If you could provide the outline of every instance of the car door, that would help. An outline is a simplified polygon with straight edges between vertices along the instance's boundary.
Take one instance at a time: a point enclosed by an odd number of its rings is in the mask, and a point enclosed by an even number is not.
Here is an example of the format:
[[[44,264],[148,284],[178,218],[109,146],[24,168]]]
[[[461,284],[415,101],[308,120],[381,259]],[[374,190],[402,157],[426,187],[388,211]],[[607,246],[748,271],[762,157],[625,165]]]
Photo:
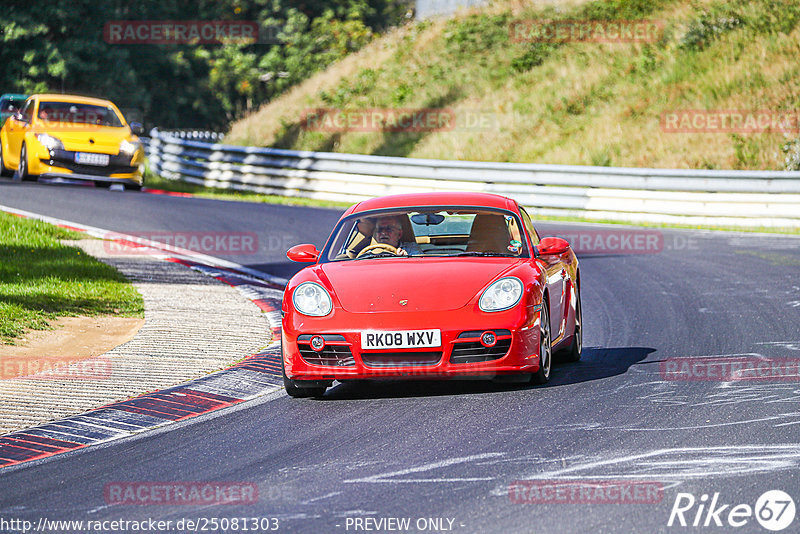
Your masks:
[[[546,282],[548,290],[548,305],[550,310],[551,326],[551,339],[555,340],[562,334],[564,327],[564,304],[565,280],[567,273],[563,263],[559,257],[551,256],[543,256],[538,259],[545,265]],[[536,246],[539,241],[539,236],[532,224],[531,218],[524,209],[520,205],[520,211],[526,231],[530,237],[532,246]]]
[[[15,168],[19,165],[19,156],[25,133],[30,126],[33,114],[33,99],[27,101],[19,115],[14,115],[7,120],[8,126],[6,130],[7,134],[7,145],[4,149],[3,154],[8,166]]]

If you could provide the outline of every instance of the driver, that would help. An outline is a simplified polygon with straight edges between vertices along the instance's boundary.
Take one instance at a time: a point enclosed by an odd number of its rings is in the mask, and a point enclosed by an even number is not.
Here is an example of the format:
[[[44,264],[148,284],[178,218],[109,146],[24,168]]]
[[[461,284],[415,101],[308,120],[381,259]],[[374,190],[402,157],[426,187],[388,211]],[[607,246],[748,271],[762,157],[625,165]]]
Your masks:
[[[381,243],[388,244],[397,248],[397,255],[410,255],[420,254],[422,251],[416,243],[400,241],[403,233],[400,217],[396,216],[386,216],[378,218],[373,234],[373,238],[376,243]]]

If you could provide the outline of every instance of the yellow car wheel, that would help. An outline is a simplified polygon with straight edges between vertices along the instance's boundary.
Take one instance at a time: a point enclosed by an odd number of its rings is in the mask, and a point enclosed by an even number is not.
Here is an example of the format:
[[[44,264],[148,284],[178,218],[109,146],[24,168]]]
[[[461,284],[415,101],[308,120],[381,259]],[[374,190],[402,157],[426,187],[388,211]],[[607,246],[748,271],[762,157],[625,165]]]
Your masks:
[[[23,142],[20,152],[20,158],[17,172],[18,178],[20,181],[32,180],[36,178],[35,176],[30,174],[28,170],[27,149],[25,144]]]

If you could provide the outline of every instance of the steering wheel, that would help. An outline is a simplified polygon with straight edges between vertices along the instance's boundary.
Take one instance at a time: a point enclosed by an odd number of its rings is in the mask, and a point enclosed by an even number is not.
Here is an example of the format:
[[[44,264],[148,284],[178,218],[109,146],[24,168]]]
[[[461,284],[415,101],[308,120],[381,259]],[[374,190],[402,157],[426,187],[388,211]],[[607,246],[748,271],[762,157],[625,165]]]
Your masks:
[[[360,251],[356,257],[359,258],[368,252],[373,250],[380,249],[383,251],[398,255],[398,248],[386,243],[376,243],[366,247]]]

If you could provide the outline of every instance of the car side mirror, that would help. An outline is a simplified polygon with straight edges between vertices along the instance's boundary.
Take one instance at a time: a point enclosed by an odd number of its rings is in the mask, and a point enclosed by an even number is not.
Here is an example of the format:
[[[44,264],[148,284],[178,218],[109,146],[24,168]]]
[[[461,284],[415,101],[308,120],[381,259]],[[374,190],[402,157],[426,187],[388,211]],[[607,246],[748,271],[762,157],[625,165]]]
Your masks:
[[[296,262],[316,262],[319,257],[319,252],[313,244],[300,244],[302,245],[297,245],[291,248],[287,251],[287,258]]]
[[[570,250],[570,244],[565,240],[558,237],[546,237],[541,239],[539,243],[535,248],[539,256],[549,256],[562,255]]]
[[[144,131],[143,125],[139,122],[134,121],[130,123],[130,129],[133,134],[139,136],[137,135],[141,135],[145,132]]]
[[[21,122],[26,122],[20,110],[18,110],[14,113],[13,117],[16,121]]]

